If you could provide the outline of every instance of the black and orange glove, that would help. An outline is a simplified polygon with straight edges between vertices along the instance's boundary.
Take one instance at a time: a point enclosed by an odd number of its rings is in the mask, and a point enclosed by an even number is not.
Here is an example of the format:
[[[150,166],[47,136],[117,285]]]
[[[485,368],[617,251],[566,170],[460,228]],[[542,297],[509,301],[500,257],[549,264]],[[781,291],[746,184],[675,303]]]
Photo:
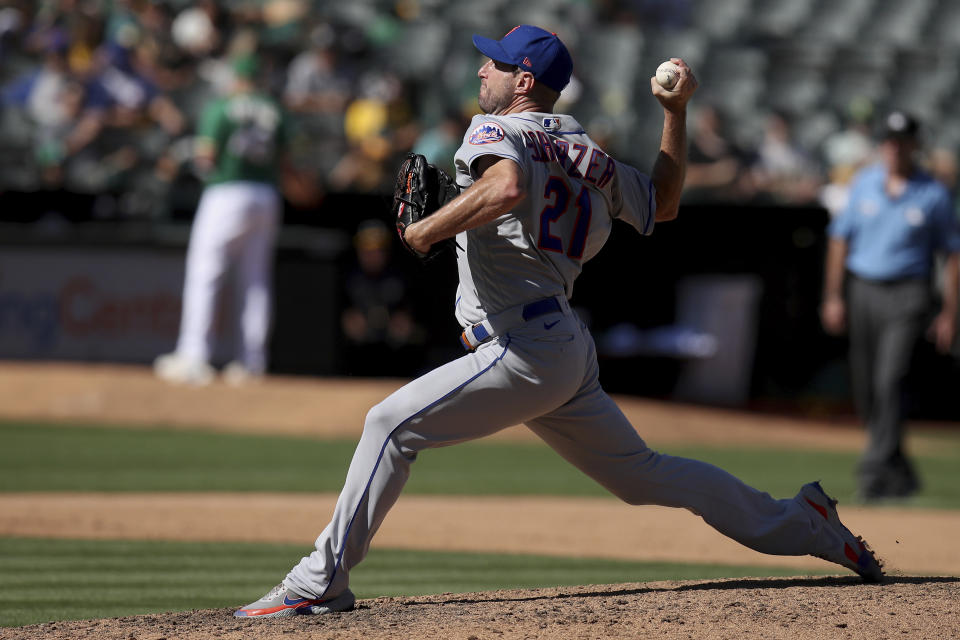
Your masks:
[[[408,226],[432,214],[459,194],[460,188],[446,172],[436,166],[429,164],[422,154],[408,153],[401,164],[396,177],[393,201],[393,212],[396,218],[396,226],[401,242],[406,249],[424,261],[436,256],[448,246],[452,246],[452,240],[434,244],[426,254],[412,248],[406,241],[404,235]]]

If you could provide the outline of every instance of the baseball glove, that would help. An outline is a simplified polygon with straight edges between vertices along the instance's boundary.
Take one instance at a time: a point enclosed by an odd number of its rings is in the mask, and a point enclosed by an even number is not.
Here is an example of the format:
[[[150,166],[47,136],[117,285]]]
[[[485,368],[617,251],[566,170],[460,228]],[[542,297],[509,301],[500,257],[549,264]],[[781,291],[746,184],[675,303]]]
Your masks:
[[[408,152],[401,165],[396,177],[393,202],[393,212],[396,217],[396,227],[403,246],[412,253],[422,259],[431,259],[452,244],[452,240],[434,244],[428,253],[423,253],[416,250],[407,243],[404,236],[408,226],[432,214],[459,194],[460,189],[453,179],[443,170],[428,163],[423,155]]]

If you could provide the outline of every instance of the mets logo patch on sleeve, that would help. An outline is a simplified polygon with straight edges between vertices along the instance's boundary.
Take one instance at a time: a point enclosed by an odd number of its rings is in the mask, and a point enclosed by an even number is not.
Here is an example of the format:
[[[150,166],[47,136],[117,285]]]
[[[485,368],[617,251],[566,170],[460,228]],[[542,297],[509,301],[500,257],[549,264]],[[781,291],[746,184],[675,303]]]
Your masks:
[[[487,122],[478,126],[472,131],[468,140],[470,144],[479,145],[497,142],[503,140],[505,135],[503,129],[496,122]]]

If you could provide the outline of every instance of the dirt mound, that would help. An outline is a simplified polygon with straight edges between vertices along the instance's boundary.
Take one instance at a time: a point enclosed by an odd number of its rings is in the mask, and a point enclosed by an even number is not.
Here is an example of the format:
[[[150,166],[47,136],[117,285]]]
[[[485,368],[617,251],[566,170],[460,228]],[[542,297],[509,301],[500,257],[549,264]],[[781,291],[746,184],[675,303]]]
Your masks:
[[[864,585],[855,577],[748,579],[589,586],[362,600],[354,612],[273,620],[246,620],[233,618],[231,608],[91,621],[57,622],[0,631],[0,638],[15,640],[42,637],[48,640],[163,640],[169,638],[188,640],[254,640],[282,638],[357,640],[428,638],[468,640],[508,639],[655,638],[696,638],[700,640],[753,637],[796,640],[840,638],[887,638],[936,639],[960,637],[960,614],[954,604],[960,599],[960,578],[895,578],[882,585]]]

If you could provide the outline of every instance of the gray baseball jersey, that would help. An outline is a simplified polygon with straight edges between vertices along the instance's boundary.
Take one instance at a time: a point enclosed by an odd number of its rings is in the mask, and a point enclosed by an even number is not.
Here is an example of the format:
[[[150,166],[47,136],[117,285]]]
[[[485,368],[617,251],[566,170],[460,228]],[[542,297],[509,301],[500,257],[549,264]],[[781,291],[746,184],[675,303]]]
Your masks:
[[[567,460],[629,504],[653,504],[690,509],[722,533],[760,552],[785,555],[828,555],[843,547],[843,538],[799,496],[777,501],[711,464],[652,451],[600,385],[595,346],[587,329],[566,302],[582,264],[600,250],[616,217],[624,219],[642,233],[650,233],[654,223],[654,191],[648,177],[606,155],[570,116],[526,113],[503,117],[477,116],[456,156],[458,184],[468,188],[476,178],[477,159],[487,154],[512,159],[522,168],[527,196],[515,209],[490,223],[457,235],[460,284],[455,313],[465,329],[461,339],[470,352],[408,383],[370,410],[331,521],[316,540],[316,548],[290,571],[283,584],[304,598],[333,598],[347,590],[350,569],[365,557],[374,534],[399,495],[419,454],[425,450],[479,438],[522,423]]]
[[[528,196],[514,209],[492,223],[457,235],[459,282],[456,311],[458,319],[465,327],[510,307],[558,294],[570,298],[582,265],[598,253],[609,236],[613,218],[623,219],[643,234],[650,233],[654,226],[654,190],[649,177],[607,155],[571,116],[529,112],[504,116],[476,115],[455,156],[458,184],[465,189],[476,180],[476,160],[488,154],[513,160],[522,168]]]

